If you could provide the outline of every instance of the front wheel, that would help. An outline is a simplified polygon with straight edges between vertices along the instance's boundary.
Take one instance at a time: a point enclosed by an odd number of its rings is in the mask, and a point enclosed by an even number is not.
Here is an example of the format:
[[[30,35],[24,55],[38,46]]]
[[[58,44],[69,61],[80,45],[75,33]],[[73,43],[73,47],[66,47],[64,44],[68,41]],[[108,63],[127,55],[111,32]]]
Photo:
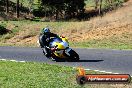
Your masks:
[[[70,61],[79,61],[79,59],[80,59],[78,54],[73,50],[71,50],[69,51],[70,57]]]

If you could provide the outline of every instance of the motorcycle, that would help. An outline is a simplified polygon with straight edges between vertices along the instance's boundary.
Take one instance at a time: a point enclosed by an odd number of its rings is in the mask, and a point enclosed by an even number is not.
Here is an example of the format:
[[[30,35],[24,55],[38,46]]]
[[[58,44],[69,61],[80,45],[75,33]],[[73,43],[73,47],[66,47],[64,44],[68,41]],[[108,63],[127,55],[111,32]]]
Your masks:
[[[61,39],[57,38],[51,38],[50,40],[49,47],[51,48],[49,48],[51,52],[51,59],[55,60],[56,61],[79,61],[79,59],[80,59],[78,54],[72,49],[69,47],[69,43],[67,39],[68,38],[62,37],[59,38]]]

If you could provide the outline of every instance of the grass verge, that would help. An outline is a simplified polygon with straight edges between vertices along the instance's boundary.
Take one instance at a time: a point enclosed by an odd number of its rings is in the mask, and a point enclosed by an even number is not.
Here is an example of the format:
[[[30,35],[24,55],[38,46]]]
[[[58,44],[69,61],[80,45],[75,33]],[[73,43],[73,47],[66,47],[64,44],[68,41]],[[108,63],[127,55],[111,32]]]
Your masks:
[[[25,63],[20,63],[5,61],[0,61],[0,87],[3,88],[64,88],[62,87],[73,88],[71,87],[76,88],[80,86],[76,84],[75,77],[75,73],[71,67],[67,67],[54,65],[50,65],[42,63],[29,62]]]
[[[102,48],[106,49],[104,48],[109,49],[118,49],[122,50],[127,49],[125,50],[130,49],[131,51],[132,47],[131,41],[125,42],[117,40],[118,41],[116,41],[105,39],[102,40],[93,40],[81,42],[71,42],[71,46],[74,47],[87,48]]]
[[[60,35],[64,34],[64,36],[68,37],[68,38],[70,42],[70,46],[73,47],[77,47],[94,48],[103,48],[120,49],[132,49],[132,43],[131,38],[132,40],[131,32],[130,27],[131,29],[131,26],[125,30],[120,28],[119,32],[117,32],[117,34],[110,34],[109,31],[112,31],[107,29],[103,30],[97,30],[97,31],[91,28],[91,29],[88,27],[93,26],[95,26],[88,22],[42,22],[24,21],[1,21],[0,24],[5,25],[6,25],[6,28],[11,30],[13,32],[2,35],[0,35],[0,46],[21,46],[32,47],[36,47],[37,45],[37,39],[40,32],[42,28],[48,25],[50,25],[51,28],[53,32],[58,34]],[[113,32],[113,33],[119,29],[114,29]],[[86,39],[90,37],[87,36],[91,36],[92,39]],[[89,24],[89,26],[86,26],[86,24]],[[83,38],[87,38],[85,39],[83,41]],[[120,32],[123,34],[119,34]],[[110,37],[106,36],[109,35]],[[106,32],[107,30],[108,32],[108,33]],[[98,37],[100,38],[95,38]],[[77,39],[78,41],[75,40]],[[76,41],[71,41],[74,40]],[[83,31],[82,29],[83,27]],[[76,28],[73,28],[74,27]],[[127,31],[129,32],[126,32]],[[103,36],[105,37],[102,37]]]
[[[82,86],[78,85],[76,82],[76,77],[77,71],[71,67],[62,66],[56,65],[50,65],[45,63],[29,62],[23,63],[19,62],[1,61],[0,62],[0,87],[3,88],[98,88],[123,88],[125,85],[125,88],[129,88],[127,87],[132,86],[131,84],[97,84],[90,84]],[[86,72],[89,74],[94,73],[94,74],[98,74],[98,72],[90,71]]]

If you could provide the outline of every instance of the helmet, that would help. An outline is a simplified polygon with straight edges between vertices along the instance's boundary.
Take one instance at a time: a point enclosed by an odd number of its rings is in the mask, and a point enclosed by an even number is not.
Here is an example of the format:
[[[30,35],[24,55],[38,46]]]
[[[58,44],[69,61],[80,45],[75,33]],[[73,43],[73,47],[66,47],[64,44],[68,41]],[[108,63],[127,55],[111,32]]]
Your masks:
[[[43,32],[44,34],[49,33],[50,33],[50,29],[48,28],[43,28]]]

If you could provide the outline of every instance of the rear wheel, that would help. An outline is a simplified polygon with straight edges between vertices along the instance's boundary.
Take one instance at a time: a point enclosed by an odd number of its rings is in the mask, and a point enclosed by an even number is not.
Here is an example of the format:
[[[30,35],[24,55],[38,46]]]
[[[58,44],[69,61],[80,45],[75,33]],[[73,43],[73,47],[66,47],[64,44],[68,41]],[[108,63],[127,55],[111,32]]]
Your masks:
[[[79,59],[80,59],[78,54],[73,50],[71,50],[70,52],[69,50],[70,57],[70,61],[79,61]]]

